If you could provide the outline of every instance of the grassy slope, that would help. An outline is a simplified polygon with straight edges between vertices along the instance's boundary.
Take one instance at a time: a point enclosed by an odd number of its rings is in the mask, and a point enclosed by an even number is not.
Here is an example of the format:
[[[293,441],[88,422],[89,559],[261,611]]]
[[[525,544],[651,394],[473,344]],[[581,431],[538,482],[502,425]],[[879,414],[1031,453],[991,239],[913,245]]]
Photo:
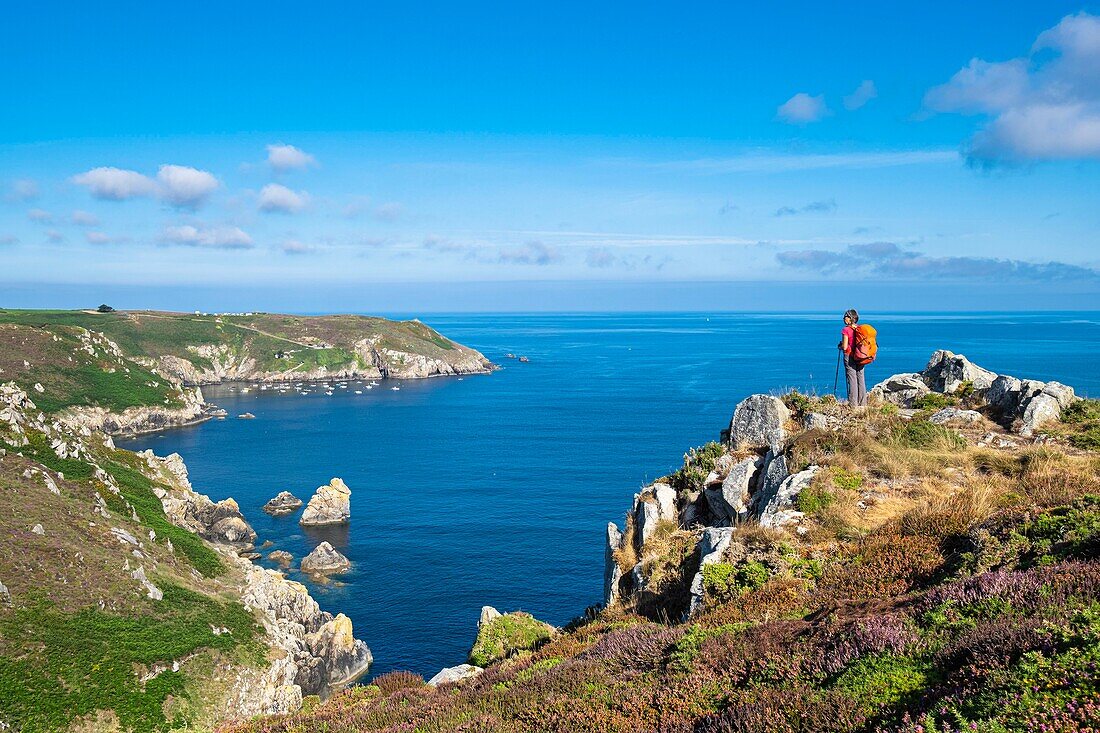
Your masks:
[[[133,406],[150,405],[178,406],[181,402],[180,392],[163,377],[156,375],[129,359],[116,357],[105,345],[91,345],[92,353],[87,351],[80,332],[72,327],[56,324],[48,328],[0,323],[0,380],[15,382],[33,397],[41,410],[52,412],[67,407],[97,405],[117,412]],[[37,383],[45,390],[40,393],[35,388]]]
[[[678,615],[697,564],[693,534],[668,525],[653,535],[658,557],[647,559],[658,594],[576,626],[532,653],[515,656],[460,686],[433,690],[409,673],[394,673],[295,716],[246,723],[238,731],[579,731],[921,731],[1094,731],[1100,716],[1100,455],[1068,444],[997,449],[975,445],[984,427],[962,438],[921,418],[905,423],[888,410],[853,421],[838,433],[802,433],[793,443],[795,469],[813,462],[824,467],[799,507],[808,513],[805,535],[745,527],[736,535],[744,557],[705,574],[709,604],[688,625],[659,622]],[[697,482],[722,449],[710,446],[689,455],[687,467],[669,480],[682,485]]]
[[[364,338],[376,337],[381,347],[442,358],[457,348],[455,344],[419,321],[396,322],[381,318],[350,315],[314,316],[307,317],[261,313],[250,316],[204,316],[191,314],[143,311],[131,311],[102,314],[82,311],[0,310],[0,322],[56,330],[61,326],[76,326],[103,333],[118,344],[127,355],[155,358],[162,355],[173,355],[189,360],[201,369],[210,363],[188,350],[188,346],[225,345],[235,353],[249,352],[262,370],[281,371],[293,368],[310,369],[320,366],[333,367],[357,363],[353,345]],[[293,359],[275,359],[278,351],[294,351]],[[327,343],[333,348],[309,349],[302,344]]]
[[[227,664],[255,666],[266,652],[252,617],[239,603],[222,596],[222,586],[213,579],[228,572],[217,554],[193,534],[168,524],[153,490],[162,479],[134,454],[89,442],[92,459],[115,478],[123,494],[117,497],[95,478],[90,461],[57,457],[42,432],[31,430],[29,446],[0,445],[7,452],[0,459],[0,576],[10,592],[11,603],[0,602],[0,719],[17,731],[63,731],[82,721],[117,722],[123,730],[152,731],[200,718],[215,695],[214,666]],[[125,567],[141,567],[165,595],[162,601],[149,600]],[[141,558],[109,532],[120,527],[142,541]],[[179,671],[165,671],[143,683],[142,676],[174,660],[185,660]],[[40,474],[28,471],[48,470],[61,494],[52,494]],[[92,512],[97,495],[107,502],[109,519]],[[213,635],[210,626],[229,628],[231,635]],[[35,524],[43,525],[44,535],[31,532]]]

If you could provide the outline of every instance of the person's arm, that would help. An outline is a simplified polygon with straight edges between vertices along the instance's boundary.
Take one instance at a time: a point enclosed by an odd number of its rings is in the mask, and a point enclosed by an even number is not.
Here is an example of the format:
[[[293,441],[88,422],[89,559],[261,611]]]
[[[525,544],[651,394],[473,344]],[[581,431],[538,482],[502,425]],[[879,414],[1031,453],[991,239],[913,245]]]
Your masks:
[[[841,342],[838,346],[839,349],[845,353],[848,353],[850,349],[849,344],[848,335],[846,331],[842,333],[842,338]]]

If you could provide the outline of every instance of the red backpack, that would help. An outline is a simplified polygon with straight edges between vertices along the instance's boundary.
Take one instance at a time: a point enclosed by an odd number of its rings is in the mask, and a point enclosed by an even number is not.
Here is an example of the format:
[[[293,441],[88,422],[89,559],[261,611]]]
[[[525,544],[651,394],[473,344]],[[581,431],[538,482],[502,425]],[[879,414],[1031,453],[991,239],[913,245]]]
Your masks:
[[[851,347],[851,360],[857,364],[865,365],[874,361],[877,355],[877,330],[869,324],[859,324],[853,327],[853,341]]]

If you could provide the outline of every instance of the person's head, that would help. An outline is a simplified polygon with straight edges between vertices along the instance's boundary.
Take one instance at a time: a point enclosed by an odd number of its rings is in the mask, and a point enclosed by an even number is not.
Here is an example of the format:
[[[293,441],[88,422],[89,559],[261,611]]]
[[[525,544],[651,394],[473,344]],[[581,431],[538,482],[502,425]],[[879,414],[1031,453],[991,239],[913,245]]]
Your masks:
[[[843,319],[845,324],[850,326],[854,325],[858,323],[859,317],[857,310],[853,309],[848,309],[844,314]]]

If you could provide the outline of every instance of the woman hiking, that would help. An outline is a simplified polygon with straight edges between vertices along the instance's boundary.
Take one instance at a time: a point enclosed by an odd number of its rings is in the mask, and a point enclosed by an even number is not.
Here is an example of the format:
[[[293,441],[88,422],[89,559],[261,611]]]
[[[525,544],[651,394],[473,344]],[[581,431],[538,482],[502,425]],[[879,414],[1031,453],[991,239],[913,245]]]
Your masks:
[[[843,316],[844,327],[841,333],[842,337],[838,347],[843,354],[849,406],[856,409],[868,406],[864,372],[864,367],[874,359],[877,348],[874,329],[867,325],[859,326],[859,313],[854,309],[848,309]]]

